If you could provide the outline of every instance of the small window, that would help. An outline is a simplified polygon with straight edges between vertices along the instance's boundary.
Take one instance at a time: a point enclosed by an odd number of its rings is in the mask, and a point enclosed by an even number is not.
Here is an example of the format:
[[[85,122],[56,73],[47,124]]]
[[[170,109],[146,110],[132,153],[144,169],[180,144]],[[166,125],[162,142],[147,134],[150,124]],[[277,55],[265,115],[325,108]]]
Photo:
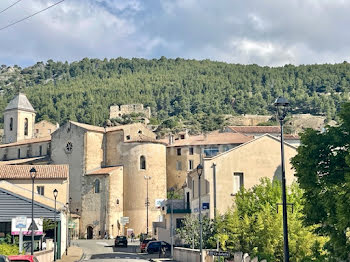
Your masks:
[[[138,134],[142,134],[142,131],[140,130],[139,129]]]
[[[100,183],[99,179],[97,179],[95,180],[94,191],[96,193],[100,193]]]
[[[11,116],[10,121],[10,125],[9,126],[11,132],[13,129],[13,119]]]
[[[131,138],[130,135],[127,135],[126,138],[128,140],[132,139]]]
[[[181,139],[185,139],[185,135],[180,135],[180,137]]]
[[[193,170],[193,160],[189,160],[188,164],[189,163],[188,167],[188,170]]]
[[[39,155],[42,156],[42,146],[40,144],[39,149]]]
[[[145,170],[146,168],[146,161],[145,156],[141,156],[140,159],[140,169]]]
[[[36,129],[36,133],[38,134],[39,133],[39,129]]]
[[[235,172],[233,176],[233,194],[237,194],[241,189],[244,186],[243,173],[241,173]]]
[[[193,155],[194,153],[194,149],[195,148],[191,147],[189,149],[189,155]]]
[[[176,164],[176,170],[182,170],[182,162],[181,161],[177,161]]]
[[[204,151],[206,157],[211,157],[217,155],[219,152],[219,148],[217,147],[207,147],[209,148],[205,148]]]
[[[21,152],[19,147],[18,152],[18,158],[21,158]]]
[[[44,195],[44,186],[37,186],[37,193],[40,195]]]
[[[177,148],[177,155],[180,156],[181,154],[181,148]]]
[[[27,136],[28,136],[28,118],[25,118],[24,123],[24,135]]]

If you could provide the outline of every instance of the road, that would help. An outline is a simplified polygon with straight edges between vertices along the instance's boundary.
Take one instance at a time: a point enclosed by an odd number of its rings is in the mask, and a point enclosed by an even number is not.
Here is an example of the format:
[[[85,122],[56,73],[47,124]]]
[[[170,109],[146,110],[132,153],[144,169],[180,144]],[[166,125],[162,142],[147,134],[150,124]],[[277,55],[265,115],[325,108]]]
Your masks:
[[[121,247],[114,247],[114,240],[109,240],[101,239],[99,240],[78,240],[72,241],[74,246],[76,245],[82,248],[85,255],[84,262],[86,261],[95,262],[103,260],[104,261],[132,262],[143,261],[149,261],[150,258],[158,258],[158,254],[151,254],[140,253],[139,245],[139,241],[131,243],[129,240],[127,248]]]

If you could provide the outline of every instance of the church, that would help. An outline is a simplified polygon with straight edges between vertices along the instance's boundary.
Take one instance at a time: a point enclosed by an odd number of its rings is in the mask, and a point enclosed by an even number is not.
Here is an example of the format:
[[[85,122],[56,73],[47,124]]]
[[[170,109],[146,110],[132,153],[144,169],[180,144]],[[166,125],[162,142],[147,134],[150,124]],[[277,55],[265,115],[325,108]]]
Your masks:
[[[54,165],[67,164],[69,168],[69,184],[70,212],[80,216],[79,229],[81,238],[98,238],[106,235],[113,236],[133,232],[137,234],[152,230],[152,222],[159,221],[161,216],[160,203],[166,199],[167,186],[166,171],[166,143],[156,139],[156,135],[143,124],[138,123],[114,127],[101,127],[69,121],[60,127],[47,122],[35,123],[36,112],[24,93],[20,93],[11,100],[4,111],[4,144],[0,145],[0,165]]]

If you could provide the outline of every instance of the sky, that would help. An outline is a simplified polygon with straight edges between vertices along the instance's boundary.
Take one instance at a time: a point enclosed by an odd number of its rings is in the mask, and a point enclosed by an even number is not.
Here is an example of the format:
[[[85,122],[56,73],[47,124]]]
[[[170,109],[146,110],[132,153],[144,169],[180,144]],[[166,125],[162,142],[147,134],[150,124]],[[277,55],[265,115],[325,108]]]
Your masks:
[[[350,1],[346,0],[66,0],[60,4],[27,20],[0,31],[0,64],[10,65],[29,66],[39,61],[45,62],[49,59],[72,62],[86,58],[115,58],[119,57],[152,59],[164,56],[168,58],[203,59],[243,64],[257,64],[263,66],[282,66],[286,64],[308,64],[339,63],[350,60],[350,36],[348,28],[350,24]],[[58,1],[59,0],[23,0],[4,12],[1,11],[17,1],[15,0],[0,0],[0,6],[0,28],[36,12]]]

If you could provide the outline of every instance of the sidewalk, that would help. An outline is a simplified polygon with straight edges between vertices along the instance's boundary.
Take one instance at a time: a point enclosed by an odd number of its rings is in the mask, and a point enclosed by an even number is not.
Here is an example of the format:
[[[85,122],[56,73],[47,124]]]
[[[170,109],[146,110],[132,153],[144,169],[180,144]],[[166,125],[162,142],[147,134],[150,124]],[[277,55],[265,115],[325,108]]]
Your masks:
[[[60,260],[57,260],[57,262],[74,262],[78,261],[82,258],[83,254],[83,252],[81,248],[76,246],[72,246],[68,248],[68,254],[66,257],[65,253]]]

